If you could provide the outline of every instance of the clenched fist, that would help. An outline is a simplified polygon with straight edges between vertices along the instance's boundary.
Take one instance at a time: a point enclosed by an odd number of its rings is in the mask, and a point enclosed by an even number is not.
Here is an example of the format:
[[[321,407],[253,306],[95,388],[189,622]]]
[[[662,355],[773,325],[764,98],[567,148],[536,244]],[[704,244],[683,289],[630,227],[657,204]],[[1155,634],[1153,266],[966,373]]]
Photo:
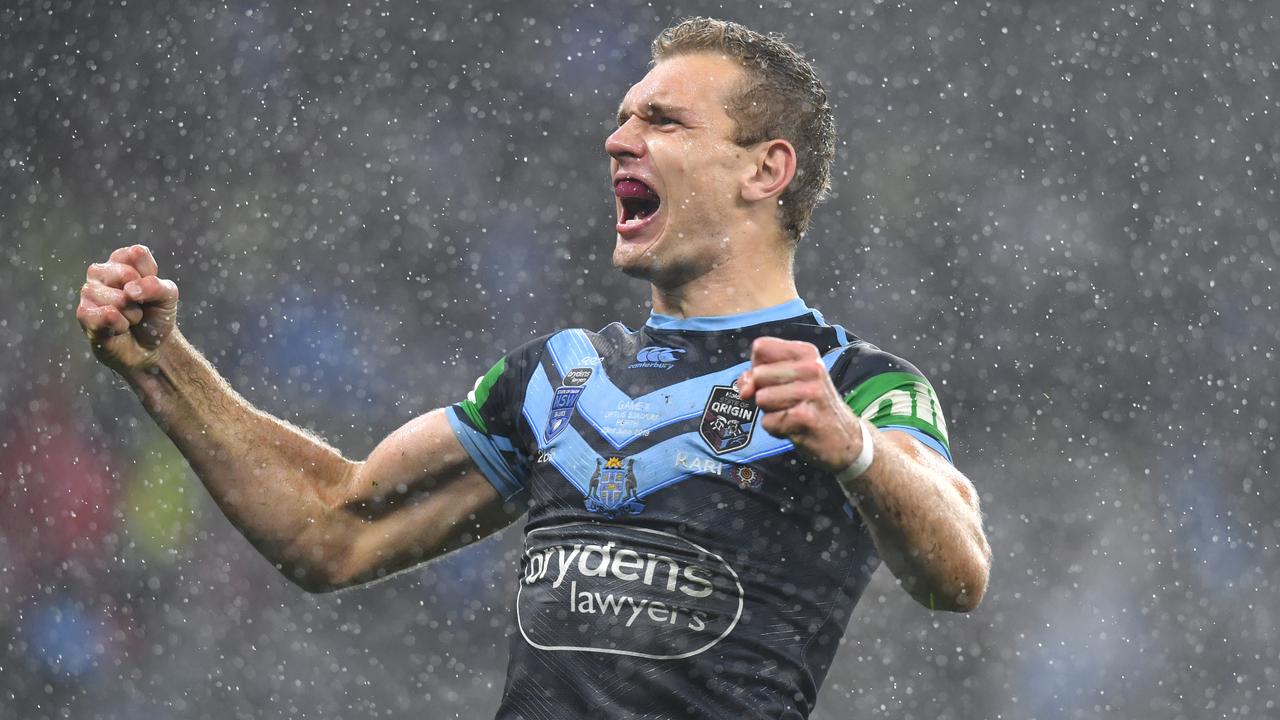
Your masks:
[[[750,367],[739,379],[739,392],[742,399],[753,400],[763,414],[761,426],[772,435],[790,440],[796,447],[833,473],[844,469],[858,457],[862,444],[858,418],[840,397],[815,346],[806,342],[784,340],[772,337],[760,337],[753,342]]]
[[[87,272],[76,317],[85,332],[98,359],[121,374],[146,369],[156,362],[158,350],[174,329],[178,299],[178,289],[175,282],[157,277],[158,267],[149,249],[141,244],[114,250],[107,262],[91,264]]]

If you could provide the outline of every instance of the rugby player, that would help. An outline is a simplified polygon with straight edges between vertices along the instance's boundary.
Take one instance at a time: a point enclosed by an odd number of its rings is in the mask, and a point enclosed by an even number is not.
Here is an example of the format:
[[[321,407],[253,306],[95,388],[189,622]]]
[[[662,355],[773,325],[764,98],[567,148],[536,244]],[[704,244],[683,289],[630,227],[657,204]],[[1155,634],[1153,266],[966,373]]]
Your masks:
[[[568,328],[506,352],[459,403],[424,414],[386,437],[363,462],[351,461],[317,439],[251,406],[228,385],[177,329],[178,289],[143,245],[122,248],[89,268],[77,314],[97,357],[119,373],[181,450],[227,517],[286,577],[311,593],[373,582],[476,541],[528,514],[508,672],[499,718],[802,718],[809,715],[853,609],[879,562],[886,563],[909,596],[933,610],[970,612],[984,595],[991,560],[974,487],[953,465],[943,411],[932,386],[913,365],[833,325],[800,299],[793,281],[793,255],[829,179],[836,137],[826,92],[809,64],[784,42],[724,21],[694,18],[667,29],[653,42],[651,70],[621,100],[617,128],[606,140],[617,214],[613,265],[652,284],[652,314],[638,329],[615,323],[596,331]]]

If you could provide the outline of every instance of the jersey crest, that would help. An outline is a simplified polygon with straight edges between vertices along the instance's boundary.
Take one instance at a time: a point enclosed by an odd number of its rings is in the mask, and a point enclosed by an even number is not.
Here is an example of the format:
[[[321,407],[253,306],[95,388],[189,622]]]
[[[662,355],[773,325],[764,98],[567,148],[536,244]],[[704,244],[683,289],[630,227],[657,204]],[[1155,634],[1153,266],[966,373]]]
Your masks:
[[[719,385],[713,387],[707,401],[699,428],[700,435],[715,454],[723,454],[746,447],[750,442],[755,426],[757,408],[753,402],[742,399],[735,384],[728,386]]]
[[[624,468],[623,457],[611,456],[602,461],[598,458],[596,470],[591,478],[585,504],[587,511],[601,514],[610,520],[622,513],[636,515],[644,511],[645,505],[638,497],[638,484],[634,471],[635,459],[628,459]]]

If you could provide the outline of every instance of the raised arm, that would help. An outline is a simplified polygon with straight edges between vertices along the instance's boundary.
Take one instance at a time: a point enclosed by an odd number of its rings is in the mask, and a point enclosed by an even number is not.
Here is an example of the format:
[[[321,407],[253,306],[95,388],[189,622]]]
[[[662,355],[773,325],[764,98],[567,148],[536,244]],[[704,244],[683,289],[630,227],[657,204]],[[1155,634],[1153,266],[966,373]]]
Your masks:
[[[147,410],[180,449],[225,515],[285,576],[308,591],[321,592],[373,580],[455,549],[504,527],[518,516],[514,508],[507,507],[458,442],[441,410],[414,419],[381,442],[365,462],[350,461],[322,441],[251,406],[227,384],[175,328],[178,294],[176,284],[158,277],[156,264],[147,248],[137,245],[115,251],[107,263],[91,265],[76,314],[98,358],[122,375],[139,396]]]
[[[863,437],[872,439],[875,459],[858,477],[845,479],[842,488],[870,530],[881,558],[915,600],[930,609],[963,612],[975,610],[986,590],[992,553],[983,532],[978,497],[970,481],[940,456],[907,433],[894,430],[874,431],[868,422],[856,416],[838,394],[816,349],[812,344],[765,337],[753,343],[752,366],[740,380],[741,397],[753,399],[763,412],[762,425],[767,432],[793,441],[797,448],[835,475],[861,455]]]

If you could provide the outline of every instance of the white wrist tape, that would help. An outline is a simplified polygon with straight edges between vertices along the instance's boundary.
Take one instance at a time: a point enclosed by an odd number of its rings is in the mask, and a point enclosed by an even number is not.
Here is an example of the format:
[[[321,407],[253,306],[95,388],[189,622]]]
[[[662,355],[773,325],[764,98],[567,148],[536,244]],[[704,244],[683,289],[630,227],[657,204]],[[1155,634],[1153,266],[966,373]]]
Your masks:
[[[836,479],[842,485],[859,477],[866,472],[873,462],[874,458],[874,440],[871,432],[868,428],[869,423],[860,419],[858,421],[861,432],[862,445],[860,453],[850,465],[838,474]]]

